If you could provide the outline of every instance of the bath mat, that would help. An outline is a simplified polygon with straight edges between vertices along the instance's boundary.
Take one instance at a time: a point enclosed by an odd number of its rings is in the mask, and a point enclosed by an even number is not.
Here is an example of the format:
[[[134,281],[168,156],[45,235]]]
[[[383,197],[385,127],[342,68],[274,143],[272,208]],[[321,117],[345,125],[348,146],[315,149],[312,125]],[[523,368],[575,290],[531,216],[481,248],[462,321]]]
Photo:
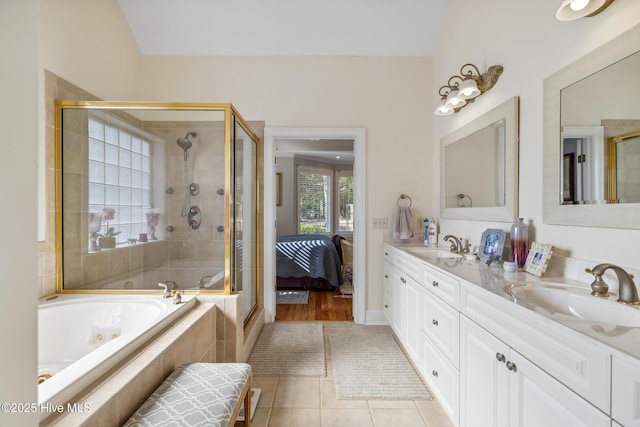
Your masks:
[[[307,290],[278,290],[276,297],[276,304],[308,304],[309,291]]]
[[[392,333],[381,332],[376,334],[356,332],[352,333],[342,331],[328,334],[336,387],[337,399],[342,400],[354,399],[361,400],[432,400],[433,397],[397,343]]]
[[[326,377],[326,368],[323,329],[323,325],[319,323],[291,322],[277,322],[265,325],[248,360],[252,367],[254,377],[272,378],[295,377]]]

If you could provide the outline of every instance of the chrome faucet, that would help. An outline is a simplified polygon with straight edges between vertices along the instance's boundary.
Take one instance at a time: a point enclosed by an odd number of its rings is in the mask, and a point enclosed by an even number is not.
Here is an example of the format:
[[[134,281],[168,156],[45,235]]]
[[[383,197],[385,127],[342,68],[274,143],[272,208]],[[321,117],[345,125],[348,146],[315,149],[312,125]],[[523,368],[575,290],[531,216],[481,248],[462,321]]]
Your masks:
[[[208,284],[213,278],[213,276],[211,275],[205,275],[201,277],[198,282],[198,287],[200,288],[204,288],[206,284]]]
[[[163,282],[158,283],[158,286],[163,287],[164,287],[163,295],[163,298],[171,298],[172,294],[172,290],[176,288],[176,283],[177,282],[168,280]]]
[[[446,235],[445,237],[444,235],[444,240],[450,242],[451,246],[450,247],[450,251],[453,253],[460,253],[460,254],[469,252],[468,245],[465,245],[462,238],[458,238],[452,235]]]
[[[608,297],[608,286],[602,277],[606,270],[612,269],[618,278],[619,288],[618,294],[619,294],[618,302],[625,304],[629,304],[636,305],[640,304],[637,289],[633,281],[633,275],[628,273],[621,267],[607,263],[595,265],[592,269],[586,269],[585,271],[593,275],[595,278],[591,285],[592,291],[592,295],[600,297]]]

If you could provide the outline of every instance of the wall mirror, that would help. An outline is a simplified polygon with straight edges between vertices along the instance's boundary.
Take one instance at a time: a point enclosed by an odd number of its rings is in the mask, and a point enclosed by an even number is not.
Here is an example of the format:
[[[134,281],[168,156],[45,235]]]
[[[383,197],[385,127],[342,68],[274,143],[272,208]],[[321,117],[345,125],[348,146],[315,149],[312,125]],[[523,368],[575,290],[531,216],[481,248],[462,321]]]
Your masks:
[[[511,222],[517,217],[518,165],[518,115],[519,97],[514,97],[445,137],[441,141],[441,190],[441,218],[490,221]]]
[[[640,107],[636,100],[640,94],[640,85],[634,84],[640,64],[640,24],[544,80],[544,176],[543,219],[545,223],[557,224],[625,228],[640,228],[640,183],[638,179],[640,168]]]

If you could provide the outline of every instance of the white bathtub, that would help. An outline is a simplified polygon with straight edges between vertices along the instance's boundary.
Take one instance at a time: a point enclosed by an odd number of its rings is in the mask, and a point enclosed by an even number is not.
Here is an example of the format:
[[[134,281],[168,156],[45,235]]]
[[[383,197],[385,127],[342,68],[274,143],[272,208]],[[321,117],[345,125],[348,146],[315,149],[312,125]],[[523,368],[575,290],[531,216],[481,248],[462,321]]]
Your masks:
[[[52,375],[38,386],[38,403],[65,404],[74,396],[133,352],[146,341],[192,308],[196,302],[195,296],[182,296],[182,304],[174,305],[171,299],[163,299],[160,295],[59,295],[53,299],[40,301],[38,312],[38,347],[39,379]]]

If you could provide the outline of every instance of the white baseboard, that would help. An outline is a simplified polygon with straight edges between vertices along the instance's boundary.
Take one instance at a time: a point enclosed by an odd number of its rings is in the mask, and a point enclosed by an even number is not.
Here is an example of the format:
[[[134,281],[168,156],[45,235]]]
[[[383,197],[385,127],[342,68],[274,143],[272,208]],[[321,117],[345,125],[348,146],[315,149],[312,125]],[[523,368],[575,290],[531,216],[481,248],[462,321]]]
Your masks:
[[[384,315],[383,311],[377,310],[379,311],[372,311],[370,310],[366,312],[366,317],[365,324],[368,325],[389,325],[388,321]]]

